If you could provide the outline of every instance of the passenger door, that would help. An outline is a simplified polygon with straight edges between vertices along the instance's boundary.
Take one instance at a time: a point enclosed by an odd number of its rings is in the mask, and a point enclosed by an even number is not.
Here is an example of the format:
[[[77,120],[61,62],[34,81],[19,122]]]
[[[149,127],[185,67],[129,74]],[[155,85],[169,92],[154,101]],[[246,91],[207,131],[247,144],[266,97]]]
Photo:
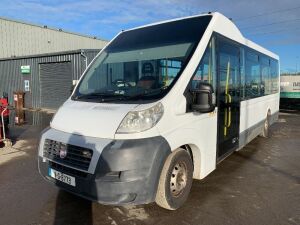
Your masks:
[[[219,160],[225,157],[238,147],[239,139],[239,128],[240,106],[240,73],[239,50],[238,46],[222,38],[220,38],[218,42],[218,87],[217,97],[218,103],[218,145],[217,143],[218,150],[217,157]]]

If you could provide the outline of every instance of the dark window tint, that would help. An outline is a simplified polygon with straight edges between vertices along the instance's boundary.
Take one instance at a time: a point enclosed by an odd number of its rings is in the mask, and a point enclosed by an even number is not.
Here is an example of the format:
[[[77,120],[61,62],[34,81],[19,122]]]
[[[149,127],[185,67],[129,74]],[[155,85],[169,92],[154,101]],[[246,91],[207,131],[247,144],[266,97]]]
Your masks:
[[[240,47],[240,72],[241,76],[240,80],[241,78],[240,95],[241,99],[245,99],[246,97],[245,91],[246,87],[245,81],[246,83],[245,72],[245,49],[242,47]]]
[[[200,39],[203,35],[205,31],[207,26],[211,19],[211,16],[201,16],[187,19],[174,21],[157,25],[150,26],[134,30],[125,31],[115,38],[106,49],[107,52],[124,51],[129,50],[149,48],[169,45],[183,43],[198,43]]]
[[[120,101],[131,104],[133,100],[139,102],[159,99],[168,93],[187,65],[204,33],[212,16],[202,16],[164,23],[140,28],[123,32],[114,39],[95,60],[80,82],[72,98],[84,101]]]
[[[279,80],[279,76],[278,65],[278,61],[274,60],[271,60],[271,92],[274,93],[278,93],[279,89],[279,84],[278,86]]]
[[[225,100],[229,103],[234,101],[239,98],[240,78],[240,71],[239,58],[240,54],[238,46],[232,45],[226,42],[220,42],[219,47],[219,65],[218,69],[219,75],[219,91],[221,95],[220,96],[225,98]]]
[[[209,43],[203,56],[194,74],[192,81],[192,88],[196,88],[199,83],[201,82],[205,82],[209,83],[213,85],[214,89],[216,89],[216,66],[215,47],[215,38],[212,38],[212,39]]]
[[[246,98],[252,98],[260,96],[261,90],[261,75],[260,70],[259,55],[254,52],[250,50],[247,50],[246,53],[245,72],[245,94]]]
[[[271,76],[270,59],[267,57],[263,56],[262,55],[260,59],[261,65],[261,74],[262,78],[261,89],[261,95],[267,95],[272,94],[271,85]]]

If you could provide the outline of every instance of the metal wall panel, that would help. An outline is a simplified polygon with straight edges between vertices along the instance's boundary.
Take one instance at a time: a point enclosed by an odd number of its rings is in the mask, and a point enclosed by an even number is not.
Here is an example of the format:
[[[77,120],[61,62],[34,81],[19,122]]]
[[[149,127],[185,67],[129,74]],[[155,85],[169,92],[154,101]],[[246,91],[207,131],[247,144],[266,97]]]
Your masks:
[[[25,56],[39,54],[58,52],[64,51],[68,51],[80,49],[101,49],[107,44],[106,40],[95,39],[95,38],[79,34],[69,32],[61,31],[58,29],[54,29],[26,23],[10,20],[4,18],[0,18],[0,58],[6,58],[16,56]]]
[[[18,90],[24,91],[24,80],[31,80],[30,87],[30,92],[25,92],[25,107],[40,108],[42,107],[40,87],[39,65],[42,63],[53,63],[64,62],[68,61],[71,62],[72,70],[72,80],[78,80],[82,74],[85,69],[85,59],[80,53],[81,51],[67,53],[33,57],[10,59],[0,60],[0,96],[4,91],[8,92],[10,104],[13,104],[13,92]],[[88,56],[88,63],[95,57],[99,50],[84,50],[84,54]],[[20,69],[22,65],[30,65],[31,69],[31,74],[22,74]]]

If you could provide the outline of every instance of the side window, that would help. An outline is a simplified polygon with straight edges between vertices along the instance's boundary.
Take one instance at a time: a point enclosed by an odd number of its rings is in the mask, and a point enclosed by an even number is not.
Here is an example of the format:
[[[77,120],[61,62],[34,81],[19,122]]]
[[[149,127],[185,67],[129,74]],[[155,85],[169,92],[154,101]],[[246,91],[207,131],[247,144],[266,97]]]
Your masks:
[[[245,91],[246,87],[245,80],[245,49],[242,47],[240,47],[240,76],[241,74],[240,80],[241,84],[240,91],[240,95],[241,99],[245,99],[246,97]]]
[[[260,67],[259,58],[258,54],[255,53],[249,50],[246,53],[246,60],[245,77],[246,75],[245,84],[245,92],[246,98],[254,98],[260,96],[261,88],[261,80]]]
[[[278,93],[279,89],[279,84],[278,86],[279,79],[278,62],[279,61],[271,60],[271,92],[274,93]]]
[[[270,59],[264,56],[261,56],[260,60],[261,64],[261,73],[262,77],[261,90],[261,95],[268,95],[272,93],[271,88],[271,72],[270,63]]]
[[[198,87],[197,86],[197,84],[201,82],[206,82],[212,84],[214,88],[214,91],[216,91],[216,66],[215,47],[215,38],[213,37],[209,43],[203,56],[194,74],[192,81],[192,88]]]
[[[230,99],[238,101],[239,97],[240,79],[240,49],[238,46],[225,42],[220,41],[219,46],[219,61],[218,68],[219,84],[218,88],[220,101],[231,102]]]

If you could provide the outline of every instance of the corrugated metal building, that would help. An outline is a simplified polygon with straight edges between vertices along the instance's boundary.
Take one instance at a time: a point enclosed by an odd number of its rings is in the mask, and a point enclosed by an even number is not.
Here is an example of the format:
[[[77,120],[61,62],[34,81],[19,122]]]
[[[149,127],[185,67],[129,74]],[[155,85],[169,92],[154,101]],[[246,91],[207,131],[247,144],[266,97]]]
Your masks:
[[[72,51],[38,55],[0,59],[0,95],[3,92],[8,92],[10,104],[13,104],[13,91],[25,91],[25,108],[43,108],[56,109],[69,97],[73,79],[74,80],[78,80],[85,69],[87,64],[89,64],[99,51],[100,50],[78,50]]]
[[[25,91],[25,107],[30,108],[45,108],[56,109],[67,99],[70,94],[70,89],[72,84],[72,80],[78,80],[80,76],[86,67],[100,50],[106,45],[107,41],[79,34],[63,31],[59,29],[50,28],[46,26],[41,26],[8,19],[0,17],[0,96],[4,92],[8,92],[10,104],[13,104],[13,91]],[[90,49],[88,50],[80,50],[82,49]]]
[[[58,29],[50,28],[46,26],[41,26],[8,19],[0,17],[0,58],[14,57],[31,55],[49,53],[82,49],[102,49],[106,45],[107,41],[93,37],[83,35],[75,33],[63,31],[64,30]]]

